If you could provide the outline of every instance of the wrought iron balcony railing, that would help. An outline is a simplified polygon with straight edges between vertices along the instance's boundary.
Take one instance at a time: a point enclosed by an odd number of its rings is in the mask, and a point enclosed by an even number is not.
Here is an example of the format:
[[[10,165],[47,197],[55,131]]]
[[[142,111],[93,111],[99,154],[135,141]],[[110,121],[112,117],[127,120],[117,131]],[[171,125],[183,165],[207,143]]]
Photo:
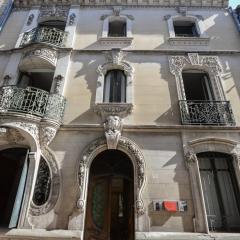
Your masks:
[[[15,112],[25,113],[28,114],[56,121],[61,122],[64,112],[65,106],[65,102],[66,102],[64,97],[58,94],[51,94],[43,90],[37,88],[29,87],[23,89],[16,86],[7,86],[0,88],[0,113]]]
[[[20,46],[23,46],[32,43],[45,43],[56,46],[61,47],[63,46],[67,35],[67,33],[63,31],[56,28],[40,27],[39,28],[35,28],[28,32],[25,32],[22,40]]]
[[[181,100],[179,101],[182,123],[182,124],[187,125],[235,125],[235,122],[230,103],[229,101],[208,101],[188,100]]]

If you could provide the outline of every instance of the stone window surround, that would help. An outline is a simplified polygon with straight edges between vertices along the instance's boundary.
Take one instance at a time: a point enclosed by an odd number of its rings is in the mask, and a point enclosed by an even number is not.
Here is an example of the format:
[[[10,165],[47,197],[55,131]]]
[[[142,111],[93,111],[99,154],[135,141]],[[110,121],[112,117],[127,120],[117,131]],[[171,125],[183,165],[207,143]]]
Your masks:
[[[210,40],[210,39],[205,32],[205,29],[202,16],[198,16],[188,15],[185,16],[181,15],[176,15],[174,16],[168,15],[164,17],[167,21],[169,33],[169,39],[168,39],[171,45],[208,45]],[[197,31],[199,35],[199,37],[178,37],[175,35],[174,26],[174,21],[187,21],[194,22],[196,26]]]
[[[108,115],[116,115],[121,117],[125,117],[132,112],[131,111],[133,104],[133,78],[134,70],[132,66],[127,62],[123,59],[126,57],[126,53],[125,53],[119,49],[114,49],[105,52],[106,62],[98,67],[97,70],[98,75],[96,92],[95,105],[95,112],[103,117],[103,119]],[[126,102],[122,103],[109,103],[103,102],[104,90],[105,77],[106,73],[110,70],[114,70],[115,69],[123,70],[126,77]]]
[[[212,87],[214,96],[216,100],[222,101],[226,101],[226,97],[223,89],[221,75],[223,70],[220,62],[218,56],[202,56],[197,54],[199,53],[188,53],[187,57],[182,55],[180,56],[173,56],[169,57],[170,72],[175,76],[178,94],[178,99],[181,100],[186,100],[186,97],[184,88],[184,84],[182,76],[182,71],[185,70],[202,70],[208,73],[210,82],[211,82]]]
[[[198,163],[197,154],[203,152],[219,152],[228,154],[232,156],[234,169],[236,174],[237,181],[240,188],[240,145],[238,142],[230,140],[218,138],[199,138],[201,139],[194,140],[187,142],[184,147],[184,151],[186,166],[189,172],[190,182],[191,187],[194,206],[195,218],[194,220],[195,232],[209,233],[209,228],[207,218],[206,208],[204,199],[201,180],[199,168]]]
[[[109,44],[113,43],[120,44],[131,44],[132,40],[133,40],[132,33],[132,22],[133,18],[129,16],[122,15],[114,16],[116,15],[111,15],[109,16],[102,16],[103,24],[102,34],[99,40],[102,44]],[[108,36],[109,28],[109,22],[111,21],[118,20],[120,19],[125,19],[126,23],[126,37],[110,37]]]

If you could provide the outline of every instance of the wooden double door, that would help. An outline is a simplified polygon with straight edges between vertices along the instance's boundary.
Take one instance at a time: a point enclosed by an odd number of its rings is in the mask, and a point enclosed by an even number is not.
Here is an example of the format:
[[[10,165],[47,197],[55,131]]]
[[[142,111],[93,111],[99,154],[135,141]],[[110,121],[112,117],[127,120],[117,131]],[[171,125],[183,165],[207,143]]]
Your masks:
[[[97,177],[92,177],[89,184],[88,197],[87,210],[85,232],[85,240],[134,240],[134,230],[133,195],[133,187],[132,181],[127,178],[123,176],[99,176]]]

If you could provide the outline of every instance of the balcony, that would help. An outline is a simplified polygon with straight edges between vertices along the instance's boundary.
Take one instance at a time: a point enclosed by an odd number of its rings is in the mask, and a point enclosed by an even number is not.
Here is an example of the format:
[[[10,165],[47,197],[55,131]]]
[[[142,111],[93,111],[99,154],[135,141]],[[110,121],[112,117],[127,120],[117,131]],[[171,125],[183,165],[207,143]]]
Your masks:
[[[60,123],[63,117],[65,106],[66,101],[64,97],[58,94],[51,94],[46,91],[37,88],[29,87],[23,89],[16,86],[6,86],[0,88],[0,113],[23,113],[39,117],[46,119],[55,121]]]
[[[35,28],[28,32],[25,32],[23,36],[23,38],[20,45],[22,47],[29,44],[34,43],[44,43],[55,46],[59,47],[63,47],[67,34],[67,33],[59,29],[55,28],[41,27],[37,27],[39,28]]]
[[[235,125],[235,122],[230,103],[229,101],[207,101],[187,100],[181,100],[179,101],[181,116],[182,124],[185,125]]]

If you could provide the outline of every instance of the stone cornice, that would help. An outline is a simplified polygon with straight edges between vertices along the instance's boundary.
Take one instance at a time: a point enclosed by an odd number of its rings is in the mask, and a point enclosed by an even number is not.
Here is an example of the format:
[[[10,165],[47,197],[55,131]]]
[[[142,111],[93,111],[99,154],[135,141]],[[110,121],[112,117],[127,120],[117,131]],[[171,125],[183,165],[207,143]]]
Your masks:
[[[17,8],[26,8],[44,4],[45,5],[49,5],[59,3],[57,4],[66,5],[70,5],[93,6],[109,6],[113,5],[140,6],[151,6],[174,7],[182,6],[193,7],[211,7],[224,8],[228,6],[228,0],[219,1],[205,0],[188,0],[190,1],[184,0],[180,1],[176,0],[156,0],[152,1],[148,0],[136,0],[138,1],[128,0],[127,2],[123,0],[114,1],[108,0],[103,1],[97,0],[60,0],[62,1],[49,0],[43,1],[45,0],[14,0],[14,6]]]
[[[179,49],[181,50],[167,49],[136,49],[126,50],[122,49],[122,51],[128,53],[148,54],[152,54],[173,55],[188,55],[186,54],[190,52],[193,53],[197,53],[200,55],[238,55],[240,54],[240,50],[200,50],[202,49],[195,50]],[[44,47],[51,48],[59,52],[72,52],[81,54],[82,53],[95,54],[102,53],[107,50],[105,49],[80,49],[66,48],[52,47],[47,45],[41,44],[32,44],[22,48],[17,48],[2,50],[0,50],[0,54],[4,54],[8,53],[19,52],[23,51],[24,52],[31,49]]]
[[[207,126],[175,125],[161,125],[163,126],[155,125],[132,125],[124,124],[123,132],[180,132],[178,133],[183,132],[189,131],[190,133],[191,131],[196,132],[223,132],[230,133],[228,132],[239,133],[240,131],[240,126]],[[102,131],[102,124],[64,124],[60,127],[59,131]]]

